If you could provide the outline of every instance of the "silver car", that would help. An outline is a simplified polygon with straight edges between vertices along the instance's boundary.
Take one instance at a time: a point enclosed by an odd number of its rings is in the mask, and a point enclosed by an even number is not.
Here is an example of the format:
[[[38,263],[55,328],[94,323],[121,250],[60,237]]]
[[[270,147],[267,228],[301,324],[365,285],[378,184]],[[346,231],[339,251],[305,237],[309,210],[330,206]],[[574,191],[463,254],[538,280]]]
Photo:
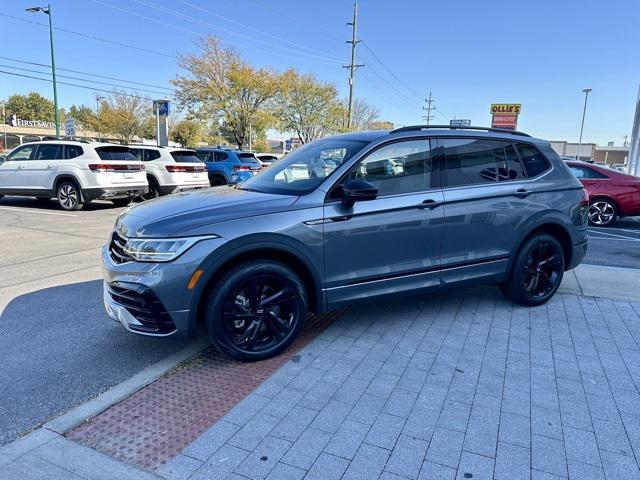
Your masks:
[[[353,302],[391,294],[417,293],[477,282],[497,284],[508,298],[519,304],[533,306],[547,302],[557,291],[565,271],[577,266],[586,254],[588,200],[582,186],[546,141],[535,139],[523,133],[473,127],[461,128],[412,126],[391,131],[357,132],[330,137],[302,146],[256,176],[236,186],[181,193],[135,206],[119,216],[108,244],[103,249],[104,301],[108,314],[133,333],[155,336],[193,336],[205,330],[217,347],[234,358],[252,361],[276,355],[292,343],[310,312],[319,313]],[[332,158],[334,168],[312,170],[318,158]]]

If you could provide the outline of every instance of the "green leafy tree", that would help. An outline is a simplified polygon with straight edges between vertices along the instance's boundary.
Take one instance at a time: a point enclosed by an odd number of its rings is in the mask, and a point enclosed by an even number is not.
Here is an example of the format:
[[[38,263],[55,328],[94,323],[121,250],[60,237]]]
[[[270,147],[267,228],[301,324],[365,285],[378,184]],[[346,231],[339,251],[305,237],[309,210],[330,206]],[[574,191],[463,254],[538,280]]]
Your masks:
[[[289,69],[280,77],[281,87],[278,97],[278,115],[281,120],[281,127],[286,131],[294,131],[304,144],[329,134],[338,132],[342,127],[344,115],[344,108],[339,99],[335,85],[319,81],[313,74],[302,75],[293,69]]]
[[[264,128],[264,123],[272,121],[273,101],[278,91],[279,85],[279,76],[269,69],[257,69],[242,59],[236,50],[222,46],[217,37],[211,36],[201,39],[199,54],[185,55],[180,57],[179,64],[188,74],[179,76],[171,82],[176,86],[176,97],[192,114],[204,118],[222,119],[225,131],[231,136],[238,147],[242,148],[248,136],[250,127],[257,130]]]
[[[202,138],[202,128],[201,124],[194,120],[186,119],[177,123],[170,132],[170,138],[184,147],[195,147]]]
[[[126,143],[130,143],[135,136],[142,137],[149,133],[149,125],[153,124],[152,109],[151,102],[142,98],[136,96],[126,95],[119,93],[110,94],[108,98],[102,101],[100,106],[99,123],[102,131],[115,136]]]
[[[95,112],[90,108],[84,105],[77,106],[73,104],[69,109],[65,116],[73,118],[78,125],[87,129],[91,129],[95,130],[97,126],[97,118]]]
[[[6,102],[6,109],[7,115],[14,114],[20,119],[36,121],[35,120],[54,122],[54,105],[52,101],[36,92],[32,92],[25,95],[21,95],[17,94],[9,96]]]

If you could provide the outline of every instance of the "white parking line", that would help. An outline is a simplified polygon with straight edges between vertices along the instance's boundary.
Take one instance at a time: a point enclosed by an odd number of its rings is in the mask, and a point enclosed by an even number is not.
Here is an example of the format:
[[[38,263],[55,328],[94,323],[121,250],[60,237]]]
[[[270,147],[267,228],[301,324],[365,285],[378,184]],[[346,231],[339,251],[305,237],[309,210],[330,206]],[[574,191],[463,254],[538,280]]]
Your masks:
[[[616,231],[620,231],[639,234],[640,236],[640,229],[633,229],[617,228],[597,227],[589,227],[590,230],[598,231],[596,229],[602,230],[605,231],[605,230],[612,231],[610,230]]]
[[[0,210],[8,210],[22,212],[42,214],[48,215],[63,216],[73,217],[77,217],[79,215],[67,213],[53,212],[49,212],[24,208],[4,207],[0,207]]]
[[[611,236],[609,237],[614,237],[631,240],[638,240],[638,238],[636,237],[632,237],[623,235],[619,235],[607,232],[601,231],[593,231],[592,233],[600,235]]]
[[[589,236],[589,240],[594,240],[599,239],[597,240],[617,241],[638,242],[640,242],[640,239],[630,238],[617,238],[605,237]]]

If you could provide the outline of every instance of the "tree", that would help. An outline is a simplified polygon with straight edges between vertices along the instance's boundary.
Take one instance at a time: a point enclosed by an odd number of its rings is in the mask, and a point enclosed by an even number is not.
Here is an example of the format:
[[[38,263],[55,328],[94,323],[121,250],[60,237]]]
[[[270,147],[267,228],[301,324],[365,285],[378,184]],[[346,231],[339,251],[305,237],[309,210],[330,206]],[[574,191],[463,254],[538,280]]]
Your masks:
[[[126,143],[130,143],[135,136],[144,136],[145,122],[148,127],[149,120],[152,116],[152,106],[150,102],[140,97],[128,95],[121,93],[109,94],[108,98],[102,101],[100,106],[99,123],[102,131],[112,134]]]
[[[21,95],[17,94],[9,96],[6,102],[6,107],[7,115],[15,114],[20,119],[36,121],[35,120],[54,122],[54,105],[52,101],[35,92],[31,92],[26,95]]]
[[[171,139],[184,147],[194,147],[202,139],[202,131],[201,124],[194,120],[185,119],[177,123],[170,132]]]
[[[351,122],[351,130],[364,130],[369,129],[371,124],[378,119],[380,113],[380,109],[368,104],[363,99],[356,99],[353,103]]]
[[[234,49],[223,47],[216,37],[210,36],[200,40],[200,53],[196,55],[184,55],[179,58],[179,65],[189,73],[185,76],[178,75],[172,82],[176,88],[176,97],[179,103],[184,104],[191,114],[204,117],[222,119],[227,130],[231,133],[236,144],[241,148],[247,137],[250,125],[256,130],[269,118],[273,107],[272,103],[278,89],[278,77],[273,71],[266,69],[256,69],[242,59]]]
[[[337,132],[341,129],[344,112],[335,85],[319,81],[314,75],[310,74],[303,75],[290,68],[281,76],[281,88],[278,98],[278,115],[281,120],[281,127],[286,131],[294,131],[303,143],[311,142],[328,134]]]
[[[266,137],[267,136],[261,136],[257,138],[252,142],[252,147],[253,151],[261,153],[271,153],[271,146]]]
[[[78,125],[87,129],[91,129],[95,130],[97,126],[97,118],[95,112],[90,108],[84,105],[77,106],[72,104],[65,116],[73,118]]]

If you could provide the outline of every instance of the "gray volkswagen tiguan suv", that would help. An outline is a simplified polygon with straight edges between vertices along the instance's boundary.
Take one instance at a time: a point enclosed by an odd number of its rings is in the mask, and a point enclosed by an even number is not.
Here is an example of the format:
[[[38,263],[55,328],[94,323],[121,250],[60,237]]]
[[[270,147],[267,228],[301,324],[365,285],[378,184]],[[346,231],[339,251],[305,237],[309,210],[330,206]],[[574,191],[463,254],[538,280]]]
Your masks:
[[[349,133],[326,138],[302,146],[256,176],[236,186],[214,188],[165,197],[130,208],[119,217],[109,241],[103,250],[104,301],[108,314],[133,333],[156,336],[192,336],[204,328],[216,346],[238,360],[259,360],[278,354],[295,339],[309,312],[323,312],[354,301],[382,295],[438,289],[470,282],[495,283],[515,303],[532,306],[542,304],[556,293],[565,271],[578,265],[586,254],[588,200],[581,184],[547,143],[522,133],[475,127],[459,128],[412,126],[389,131]],[[331,166],[323,169],[312,168],[319,164]]]

